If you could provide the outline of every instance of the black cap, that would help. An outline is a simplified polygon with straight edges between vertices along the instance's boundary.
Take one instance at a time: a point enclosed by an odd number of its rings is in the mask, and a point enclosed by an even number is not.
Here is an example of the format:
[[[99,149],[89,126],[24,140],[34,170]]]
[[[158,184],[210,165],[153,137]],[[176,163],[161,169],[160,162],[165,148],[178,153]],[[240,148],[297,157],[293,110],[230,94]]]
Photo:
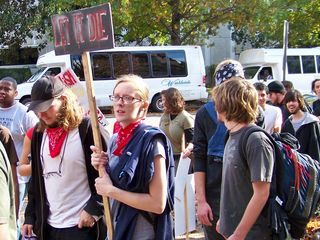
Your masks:
[[[65,87],[62,82],[54,77],[50,76],[45,76],[40,79],[34,83],[34,84],[31,91],[31,102],[29,106],[28,111],[32,110],[37,113],[38,112],[43,112],[47,110],[53,102],[54,98],[60,96],[63,92],[65,88]]]
[[[269,92],[280,93],[285,93],[285,89],[283,84],[279,81],[272,81],[272,82],[268,84],[268,88]]]

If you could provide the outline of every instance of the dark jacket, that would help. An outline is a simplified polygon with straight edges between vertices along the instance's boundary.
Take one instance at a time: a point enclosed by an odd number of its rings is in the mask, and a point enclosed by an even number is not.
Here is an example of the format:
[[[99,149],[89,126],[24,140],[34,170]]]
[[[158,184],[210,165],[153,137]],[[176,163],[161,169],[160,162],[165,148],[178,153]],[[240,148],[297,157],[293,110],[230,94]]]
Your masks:
[[[300,127],[295,133],[295,131],[291,122],[292,117],[290,117],[284,122],[283,127],[280,132],[288,132],[295,136],[298,140],[300,144],[299,152],[307,154],[313,158],[314,159],[320,161],[320,133],[319,122],[318,118],[311,114],[306,112],[307,115],[304,121]]]
[[[317,99],[317,100],[313,102],[312,106],[313,110],[313,114],[316,116],[320,116],[320,99]]]
[[[123,153],[120,157],[119,162],[110,173],[110,176],[114,185],[119,188],[127,191],[141,193],[147,193],[149,190],[149,183],[152,178],[154,170],[153,164],[154,160],[153,149],[153,143],[155,139],[159,138],[163,141],[166,154],[166,161],[168,188],[167,204],[163,213],[161,214],[152,214],[150,218],[150,213],[134,208],[120,202],[119,210],[116,217],[118,223],[115,230],[114,236],[114,240],[130,240],[134,232],[136,224],[136,220],[139,214],[143,216],[149,216],[150,220],[146,217],[146,218],[154,227],[156,240],[167,240],[172,239],[172,231],[173,227],[170,212],[173,208],[174,188],[174,163],[172,149],[170,142],[163,132],[160,130],[144,124],[140,124],[134,131],[132,138],[123,151]]]
[[[42,240],[46,233],[47,222],[49,211],[49,207],[47,204],[46,193],[44,184],[44,180],[42,176],[43,171],[40,156],[41,143],[43,135],[43,132],[36,131],[37,125],[33,133],[31,146],[32,166],[32,176],[30,182],[28,193],[28,204],[25,213],[25,224],[29,224],[33,225],[33,230],[39,239]],[[85,117],[79,126],[79,132],[85,156],[86,166],[88,178],[89,186],[92,194],[84,209],[87,212],[92,215],[99,216],[103,215],[103,208],[100,203],[102,202],[102,197],[96,193],[95,185],[95,179],[99,176],[98,173],[91,164],[91,152],[90,146],[94,145],[92,128],[90,120]],[[108,134],[105,130],[101,128],[101,138],[104,151],[108,150],[107,149]],[[97,231],[99,231],[102,238],[106,236],[105,232],[105,228],[96,224]]]
[[[224,141],[227,130],[223,124],[217,120],[217,115],[213,103],[209,102],[198,110],[195,118],[194,133],[193,143],[194,145],[193,151],[194,157],[193,166],[194,164],[194,172],[206,172],[206,181],[205,185],[206,191],[206,197],[211,207],[215,211],[215,215],[219,215],[219,203],[221,187],[222,173],[222,160],[224,149]],[[216,202],[212,203],[211,204],[211,200]]]

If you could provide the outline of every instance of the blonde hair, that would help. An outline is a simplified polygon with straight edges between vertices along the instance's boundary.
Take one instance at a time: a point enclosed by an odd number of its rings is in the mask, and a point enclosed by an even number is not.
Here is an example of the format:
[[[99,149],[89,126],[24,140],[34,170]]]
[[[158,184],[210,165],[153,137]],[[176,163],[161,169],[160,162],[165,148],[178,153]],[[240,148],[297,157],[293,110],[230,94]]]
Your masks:
[[[57,125],[67,131],[77,128],[80,124],[83,118],[84,114],[83,108],[80,105],[78,101],[77,97],[70,89],[66,88],[60,97],[60,99],[62,102],[58,115],[57,120]],[[48,127],[45,123],[45,122],[40,119],[40,124],[38,130],[42,131],[46,128]]]
[[[123,75],[118,78],[115,86],[113,90],[113,92],[120,83],[131,83],[135,86],[135,90],[137,91],[139,96],[143,101],[148,102],[149,96],[149,90],[147,86],[141,77],[138,76],[133,74],[129,74],[127,75]]]
[[[215,87],[212,92],[212,96],[214,101],[217,112],[225,114],[225,118],[229,121],[233,121],[241,123],[249,123],[254,122],[257,116],[258,110],[258,96],[257,92],[252,83],[249,82],[239,77],[233,77],[232,81],[227,81],[220,85]]]

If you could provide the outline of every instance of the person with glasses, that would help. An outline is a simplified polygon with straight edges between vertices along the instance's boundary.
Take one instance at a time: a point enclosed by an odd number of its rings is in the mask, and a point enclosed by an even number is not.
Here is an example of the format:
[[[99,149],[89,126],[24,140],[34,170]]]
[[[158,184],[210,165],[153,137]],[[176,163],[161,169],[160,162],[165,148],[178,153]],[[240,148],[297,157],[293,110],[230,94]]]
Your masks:
[[[193,146],[192,142],[194,131],[194,118],[191,114],[184,110],[185,103],[183,97],[179,91],[175,88],[169,88],[162,91],[161,96],[164,112],[161,117],[159,125],[161,130],[163,130],[171,142],[173,149],[176,170],[178,165],[181,154],[182,153],[183,157],[188,157],[192,154]]]
[[[106,231],[102,219],[103,215],[102,198],[98,195],[94,185],[99,173],[91,166],[91,152],[90,147],[93,143],[93,134],[90,119],[84,117],[83,109],[78,103],[76,95],[59,80],[51,76],[47,76],[40,79],[33,85],[29,110],[33,110],[38,116],[40,120],[39,124],[35,126],[32,136],[31,152],[32,162],[31,180],[28,195],[28,203],[25,213],[25,222],[22,230],[24,237],[30,237],[35,233],[40,240],[60,239],[65,240],[75,239],[80,240],[102,239],[106,238]],[[103,150],[107,149],[108,134],[104,128],[100,128]]]
[[[107,154],[93,145],[92,164],[96,169],[101,165],[105,165],[108,174],[97,179],[95,185],[98,193],[111,199],[111,205],[114,230],[113,236],[113,240],[172,239],[173,235],[172,231],[173,227],[170,212],[173,208],[174,178],[174,164],[172,150],[170,142],[162,131],[157,128],[148,125],[144,123],[149,105],[149,91],[146,85],[141,78],[135,75],[124,75],[117,79],[113,94],[110,98],[113,102],[113,107],[116,120],[119,122],[120,129],[111,137]]]

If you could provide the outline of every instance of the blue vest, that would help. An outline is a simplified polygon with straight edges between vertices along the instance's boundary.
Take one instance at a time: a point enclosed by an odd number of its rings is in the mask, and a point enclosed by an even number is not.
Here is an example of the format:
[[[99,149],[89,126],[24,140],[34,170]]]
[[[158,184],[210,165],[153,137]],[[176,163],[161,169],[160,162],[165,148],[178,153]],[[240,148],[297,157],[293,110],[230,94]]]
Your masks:
[[[158,129],[141,123],[135,130],[132,138],[124,149],[122,154],[119,159],[119,164],[110,172],[110,176],[114,185],[119,188],[132,192],[143,193],[147,193],[149,190],[149,183],[153,175],[154,169],[153,160],[153,140],[156,138],[161,138],[164,144],[166,155],[166,161],[168,188],[167,204],[163,213],[159,215],[153,213],[154,219],[153,224],[155,232],[155,240],[161,240],[172,239],[173,234],[172,231],[173,227],[170,212],[173,208],[174,192],[174,164],[172,148],[170,142],[162,131]],[[120,203],[118,215],[112,217],[117,217],[118,225],[117,223],[114,236],[114,240],[131,240],[136,225],[136,221],[139,213],[143,215],[150,214],[121,203]]]

